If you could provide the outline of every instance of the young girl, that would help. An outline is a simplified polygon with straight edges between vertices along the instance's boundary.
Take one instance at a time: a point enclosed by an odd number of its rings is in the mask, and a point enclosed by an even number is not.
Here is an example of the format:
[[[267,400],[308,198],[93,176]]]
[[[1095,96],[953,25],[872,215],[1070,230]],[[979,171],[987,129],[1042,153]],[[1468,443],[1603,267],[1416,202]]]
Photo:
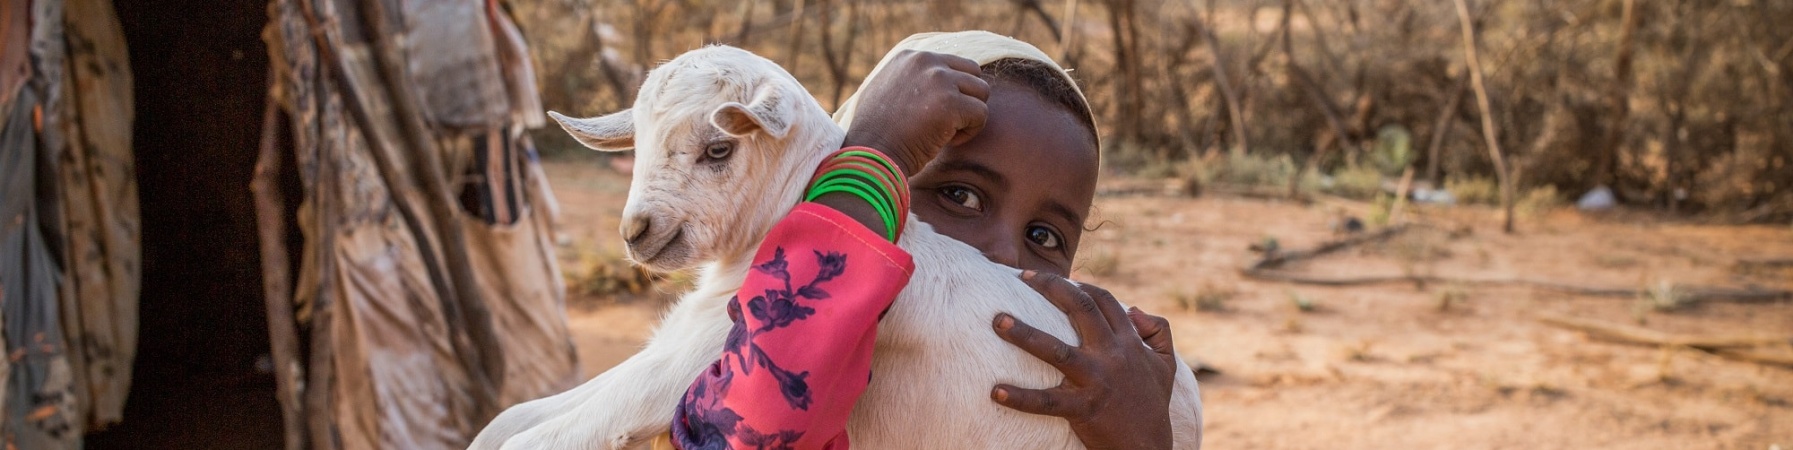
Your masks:
[[[1075,287],[1066,281],[1093,198],[1099,146],[1087,102],[1066,72],[1033,46],[985,32],[916,34],[893,49],[835,116],[848,130],[845,146],[887,155],[898,177],[907,179],[908,197],[888,191],[886,206],[904,205],[940,232],[978,248],[993,261],[1025,270],[1022,278],[1068,314],[1083,344],[1075,348],[1002,314],[992,319],[996,334],[1066,372],[1065,383],[1046,390],[993,386],[991,400],[1021,411],[1064,417],[1089,448],[1170,448],[1169,404],[1176,363],[1166,322],[1136,310],[1123,312],[1113,297],[1095,286]],[[721,359],[695,381],[678,407],[670,439],[677,448],[847,448],[847,415],[868,381],[877,320],[907,281],[913,266],[871,198],[831,191],[800,205],[769,233],[754,261],[756,265],[728,309],[735,322]],[[779,303],[776,293],[794,274],[852,281],[828,285],[827,302]]]

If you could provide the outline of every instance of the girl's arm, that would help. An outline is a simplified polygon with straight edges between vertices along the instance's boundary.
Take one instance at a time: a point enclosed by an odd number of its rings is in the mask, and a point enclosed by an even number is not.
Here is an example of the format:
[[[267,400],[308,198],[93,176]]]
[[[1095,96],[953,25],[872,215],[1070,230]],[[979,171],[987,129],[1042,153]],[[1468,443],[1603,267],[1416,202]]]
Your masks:
[[[843,213],[815,203],[803,203],[772,229],[753,260],[755,264],[728,310],[734,325],[723,347],[723,356],[693,383],[676,409],[671,438],[676,447],[689,450],[719,448],[847,448],[845,425],[853,405],[868,383],[877,321],[914,272],[910,256],[900,248]]]

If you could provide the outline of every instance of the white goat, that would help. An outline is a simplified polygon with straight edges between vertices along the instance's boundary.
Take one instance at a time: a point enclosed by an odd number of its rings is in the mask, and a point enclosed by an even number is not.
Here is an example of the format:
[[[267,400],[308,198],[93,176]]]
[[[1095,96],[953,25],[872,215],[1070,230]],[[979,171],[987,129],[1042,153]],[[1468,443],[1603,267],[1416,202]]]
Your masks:
[[[651,71],[632,109],[586,120],[551,114],[580,142],[603,151],[635,150],[636,164],[621,228],[633,259],[654,269],[674,270],[703,264],[698,289],[680,298],[642,351],[577,389],[512,407],[493,420],[471,446],[476,449],[535,449],[620,448],[668,432],[676,404],[699,373],[718,358],[731,322],[724,309],[743,281],[760,241],[797,203],[814,166],[841,143],[844,133],[792,76],[772,62],[737,48],[716,46],[691,51]],[[990,401],[987,393],[998,383],[1037,388],[1054,386],[1064,378],[1059,371],[998,338],[988,325],[997,312],[1005,312],[1071,344],[1078,342],[1066,315],[1018,279],[1018,270],[990,262],[976,249],[943,235],[911,216],[900,244],[914,257],[915,273],[880,325],[872,367],[875,376],[853,410],[848,427],[853,445],[862,448],[976,449],[997,448],[1038,449],[1083,447],[1062,419],[1017,412]],[[1180,360],[1170,412],[1178,448],[1199,448],[1201,420],[1199,394],[1193,374]],[[731,152],[723,160],[706,157]]]

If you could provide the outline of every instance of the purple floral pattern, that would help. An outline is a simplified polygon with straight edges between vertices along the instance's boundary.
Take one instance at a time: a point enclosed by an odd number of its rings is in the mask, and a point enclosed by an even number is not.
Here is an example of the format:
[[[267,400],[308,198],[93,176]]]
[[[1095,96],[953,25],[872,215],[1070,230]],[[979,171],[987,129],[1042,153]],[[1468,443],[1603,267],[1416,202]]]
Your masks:
[[[806,433],[802,430],[758,430],[746,424],[744,418],[733,409],[723,405],[719,398],[726,395],[738,376],[751,376],[759,370],[776,381],[785,404],[793,410],[808,410],[814,400],[809,385],[810,371],[787,370],[755,342],[755,338],[785,328],[815,316],[814,303],[828,300],[832,296],[821,284],[841,276],[847,269],[847,256],[839,252],[814,251],[817,269],[814,278],[801,285],[794,284],[784,247],[776,247],[771,259],[753,267],[753,271],[776,280],[774,287],[746,301],[744,310],[757,326],[749,327],[739,296],[731,299],[727,310],[734,324],[725,342],[723,358],[711,366],[708,376],[700,378],[687,393],[679,408],[679,417],[674,421],[673,436],[679,447],[688,450],[726,449],[731,438],[755,449],[788,449]]]

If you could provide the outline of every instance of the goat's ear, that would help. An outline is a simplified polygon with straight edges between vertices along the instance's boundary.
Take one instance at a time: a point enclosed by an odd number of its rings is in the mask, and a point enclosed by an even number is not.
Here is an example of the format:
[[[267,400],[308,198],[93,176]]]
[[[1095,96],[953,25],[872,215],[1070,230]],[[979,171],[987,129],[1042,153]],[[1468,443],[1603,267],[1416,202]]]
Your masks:
[[[612,152],[627,150],[634,147],[634,130],[631,110],[626,109],[621,111],[602,116],[590,118],[573,118],[549,110],[548,115],[558,122],[565,130],[581,143],[595,150]]]
[[[781,139],[789,132],[795,115],[797,99],[788,98],[787,94],[773,86],[765,86],[760,89],[751,103],[746,105],[736,102],[722,104],[712,115],[711,119],[713,124],[730,135],[740,137],[749,135],[756,132],[763,132],[775,139]]]

